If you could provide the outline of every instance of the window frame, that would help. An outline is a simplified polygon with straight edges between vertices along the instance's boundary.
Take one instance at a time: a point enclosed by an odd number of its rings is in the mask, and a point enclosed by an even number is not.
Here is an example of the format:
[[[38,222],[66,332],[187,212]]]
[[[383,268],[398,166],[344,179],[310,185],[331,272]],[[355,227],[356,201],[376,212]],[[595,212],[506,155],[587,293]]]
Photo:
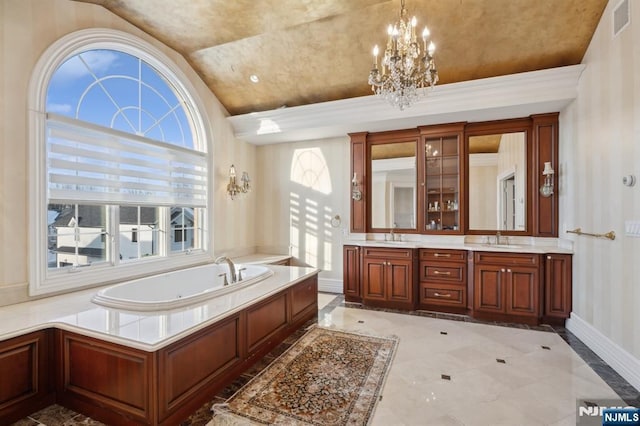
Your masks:
[[[187,267],[213,261],[213,246],[212,225],[214,174],[210,172],[207,177],[207,201],[202,221],[202,249],[179,252],[168,252],[160,256],[152,256],[132,262],[107,262],[87,268],[64,268],[60,270],[49,270],[47,265],[48,233],[47,213],[48,201],[47,194],[46,139],[46,100],[48,85],[56,69],[71,56],[90,50],[99,49],[116,50],[138,57],[156,69],[159,74],[164,77],[185,102],[184,107],[192,117],[194,145],[206,153],[208,170],[213,170],[213,138],[205,107],[187,76],[171,58],[148,42],[125,32],[101,28],[93,28],[74,32],[57,40],[44,52],[34,68],[29,86],[28,98],[29,154],[30,189],[29,198],[29,295],[33,296],[68,291],[126,280],[133,278]]]

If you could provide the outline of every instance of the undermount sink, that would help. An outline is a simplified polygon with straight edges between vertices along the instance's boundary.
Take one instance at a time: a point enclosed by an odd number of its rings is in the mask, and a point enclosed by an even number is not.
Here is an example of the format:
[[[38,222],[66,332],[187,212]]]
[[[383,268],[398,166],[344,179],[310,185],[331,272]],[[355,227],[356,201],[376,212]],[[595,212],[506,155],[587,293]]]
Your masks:
[[[515,249],[522,248],[522,246],[509,244],[487,244],[486,247],[503,248],[511,249]]]
[[[381,244],[390,245],[404,245],[408,243],[405,241],[372,241],[372,242]]]

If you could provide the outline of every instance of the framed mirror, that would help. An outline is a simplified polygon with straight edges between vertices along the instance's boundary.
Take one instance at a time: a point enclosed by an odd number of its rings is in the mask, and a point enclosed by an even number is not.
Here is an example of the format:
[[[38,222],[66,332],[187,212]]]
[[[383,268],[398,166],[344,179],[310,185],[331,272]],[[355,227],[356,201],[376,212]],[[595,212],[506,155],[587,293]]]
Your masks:
[[[416,229],[417,196],[416,187],[417,176],[416,159],[417,141],[383,143],[371,144],[369,153],[370,163],[370,211],[371,217],[370,228],[375,229],[385,229],[412,230]]]
[[[531,197],[530,193],[531,179],[529,171],[530,156],[529,147],[530,124],[528,120],[520,120],[513,122],[506,121],[502,130],[499,123],[494,122],[485,128],[469,126],[466,142],[467,156],[466,191],[467,207],[467,233],[494,233],[498,231],[508,234],[526,234],[531,232]]]

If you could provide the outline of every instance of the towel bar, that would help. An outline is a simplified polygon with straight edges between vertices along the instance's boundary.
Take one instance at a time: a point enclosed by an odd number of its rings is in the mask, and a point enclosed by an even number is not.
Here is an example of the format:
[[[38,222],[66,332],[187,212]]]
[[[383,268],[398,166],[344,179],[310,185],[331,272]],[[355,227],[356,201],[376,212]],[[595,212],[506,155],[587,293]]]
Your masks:
[[[565,232],[570,233],[574,233],[578,235],[586,235],[601,238],[606,238],[612,240],[616,239],[615,238],[615,233],[614,231],[610,231],[606,233],[602,234],[591,233],[585,232],[582,231],[581,228],[577,228],[573,230],[568,230]]]

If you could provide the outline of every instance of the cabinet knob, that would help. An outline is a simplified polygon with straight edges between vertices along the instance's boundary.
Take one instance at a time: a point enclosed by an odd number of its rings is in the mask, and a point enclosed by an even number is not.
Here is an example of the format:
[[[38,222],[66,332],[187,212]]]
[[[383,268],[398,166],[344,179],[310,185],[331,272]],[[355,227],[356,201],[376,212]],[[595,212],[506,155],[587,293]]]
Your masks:
[[[551,260],[552,258],[549,254],[547,257],[548,260]]]
[[[507,272],[510,273],[512,272],[511,269],[507,269]]]
[[[501,272],[505,272],[506,271],[503,267],[501,270]]]

